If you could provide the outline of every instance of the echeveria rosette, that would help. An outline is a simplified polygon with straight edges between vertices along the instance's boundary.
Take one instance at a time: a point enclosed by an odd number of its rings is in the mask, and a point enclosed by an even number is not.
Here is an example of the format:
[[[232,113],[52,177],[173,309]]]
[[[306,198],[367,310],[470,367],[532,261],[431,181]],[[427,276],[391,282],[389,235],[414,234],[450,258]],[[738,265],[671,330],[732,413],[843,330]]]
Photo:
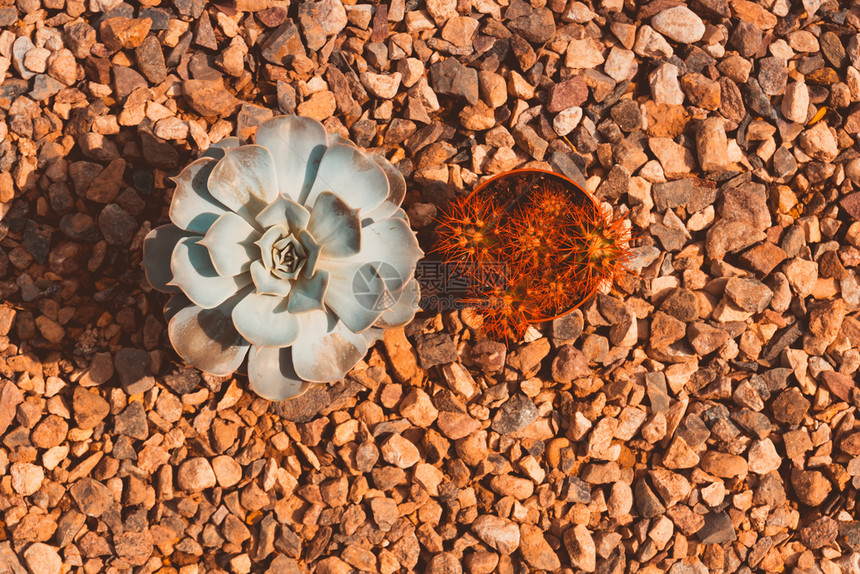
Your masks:
[[[363,357],[385,328],[408,323],[415,314],[419,288],[413,272],[423,253],[400,206],[406,190],[403,177],[385,158],[365,153],[343,138],[327,133],[318,121],[294,116],[269,119],[258,128],[255,145],[241,145],[233,138],[210,150],[179,173],[169,212],[171,223],[151,230],[144,243],[144,267],[151,286],[172,295],[165,308],[169,339],[185,362],[215,375],[231,375],[246,361],[251,388],[266,399],[280,400],[300,394],[312,385],[341,379]],[[359,277],[360,294],[353,286]]]

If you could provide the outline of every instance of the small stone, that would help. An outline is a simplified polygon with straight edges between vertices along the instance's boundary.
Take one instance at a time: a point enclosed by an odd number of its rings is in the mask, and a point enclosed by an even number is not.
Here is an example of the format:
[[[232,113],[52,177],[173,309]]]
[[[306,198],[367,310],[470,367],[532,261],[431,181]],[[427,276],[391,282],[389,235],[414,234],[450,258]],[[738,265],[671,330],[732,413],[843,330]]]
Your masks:
[[[515,523],[506,519],[491,515],[480,515],[471,523],[471,529],[477,537],[490,546],[503,554],[510,554],[517,550],[520,544],[520,530]]]
[[[680,83],[681,87],[692,105],[709,110],[716,110],[720,108],[721,102],[721,87],[719,82],[712,80],[701,74],[693,73],[683,75]]]
[[[657,31],[678,43],[690,44],[700,41],[705,32],[705,26],[701,19],[691,10],[685,6],[677,6],[661,11],[651,19],[651,24]]]
[[[777,452],[775,447],[769,438],[756,441],[749,447],[748,456],[749,461],[748,465],[749,471],[761,475],[776,471],[780,468],[782,462],[782,458]]]
[[[508,9],[504,15],[508,19],[507,27],[512,31],[518,34],[528,41],[534,44],[543,44],[549,41],[555,36],[556,30],[555,18],[551,10],[545,7],[535,8],[522,1],[516,6],[516,10]]]
[[[12,62],[15,69],[24,80],[29,80],[37,73],[26,66],[25,61],[27,54],[36,49],[35,45],[32,42],[26,35],[22,35],[15,40],[12,46]]]
[[[638,130],[642,124],[642,115],[640,105],[631,100],[624,99],[611,108],[611,117],[622,131],[629,133]]]
[[[819,379],[824,383],[828,390],[842,400],[847,401],[850,399],[852,390],[856,387],[854,380],[846,375],[838,372],[828,370],[823,372],[819,375]]]
[[[558,556],[546,540],[542,529],[532,525],[524,523],[520,525],[520,542],[519,549],[524,559],[529,565],[537,570],[556,571],[561,568],[561,563]]]
[[[43,101],[53,96],[65,87],[63,84],[51,77],[45,74],[39,74],[34,78],[33,89],[29,94],[32,99],[38,101]]]
[[[149,18],[143,18],[137,19],[121,17],[112,17],[101,21],[100,28],[100,36],[102,41],[107,49],[113,52],[123,49],[135,48],[141,45],[149,32],[152,22]]]
[[[744,458],[737,455],[716,451],[708,451],[702,456],[701,465],[702,470],[721,478],[745,477],[748,472],[748,463]]]
[[[507,87],[504,79],[501,75],[490,71],[482,70],[478,72],[479,91],[481,99],[491,108],[498,108],[505,104],[507,100]]]
[[[665,347],[685,337],[686,333],[686,327],[685,323],[666,313],[659,311],[653,315],[650,332],[650,337],[649,341],[651,346],[656,349]]]
[[[841,523],[839,529],[838,540],[841,545],[854,551],[860,550],[860,522],[856,521],[847,521]]]
[[[244,59],[247,53],[247,47],[236,44],[232,44],[218,55],[215,63],[228,74],[235,77],[241,77],[245,69],[245,64]]]
[[[585,38],[577,40],[572,40],[568,45],[565,63],[569,68],[580,69],[592,69],[604,63],[605,59],[602,53],[602,46],[595,38]]]
[[[632,48],[635,53],[645,58],[667,58],[673,55],[674,51],[669,43],[662,35],[649,25],[646,24],[639,27],[637,34],[635,43]]]
[[[456,58],[451,57],[433,64],[430,69],[430,75],[433,88],[437,94],[443,94],[462,97],[471,105],[475,105],[478,100],[479,87],[477,70],[471,67],[463,66]]]
[[[523,345],[508,356],[508,365],[521,372],[524,376],[529,377],[533,376],[540,367],[542,360],[549,354],[550,348],[550,344],[547,338],[542,338],[535,341]]]
[[[355,455],[356,467],[363,472],[369,472],[372,470],[379,458],[379,451],[375,444],[369,442],[360,444],[357,448]]]
[[[125,389],[130,394],[137,394],[145,391],[153,387],[155,382],[149,371],[149,358],[147,353],[142,349],[125,348],[118,350],[115,356],[115,366],[121,383]]]
[[[395,72],[389,75],[373,73],[374,72],[363,72],[360,77],[362,85],[373,95],[382,99],[391,99],[397,94],[400,84],[402,76],[399,72]]]
[[[157,121],[153,129],[154,135],[162,139],[179,141],[184,139],[188,136],[189,130],[188,124],[182,120],[176,117],[166,117]]]
[[[47,64],[48,66],[47,71],[50,76],[67,86],[71,86],[78,81],[78,68],[74,56],[70,50],[63,48],[53,53],[48,59]]]
[[[506,361],[507,348],[503,343],[486,340],[481,340],[474,345],[471,354],[471,358],[475,365],[485,372],[489,374],[501,372],[504,368]]]
[[[729,163],[728,154],[728,141],[721,118],[712,117],[702,122],[697,133],[696,144],[699,165],[703,171],[720,171],[728,167]]]
[[[566,384],[575,379],[587,376],[590,372],[587,360],[581,351],[577,349],[572,345],[564,345],[559,351],[552,363],[552,376],[555,381],[559,383]]]
[[[776,57],[769,57],[758,60],[759,71],[758,80],[762,90],[767,96],[781,95],[785,92],[788,76],[788,70],[787,63],[784,59]]]
[[[695,160],[690,150],[676,143],[672,140],[668,138],[651,138],[649,141],[649,146],[651,150],[657,157],[662,165],[665,176],[669,179],[676,179],[684,176],[690,173],[695,167]]]
[[[765,239],[765,233],[745,221],[729,220],[719,220],[708,230],[705,242],[706,251],[711,260],[722,260],[727,253],[732,253],[748,247]]]
[[[132,241],[135,232],[138,230],[138,224],[132,215],[116,203],[111,203],[102,209],[98,219],[98,226],[106,242],[112,245],[126,245]]]
[[[832,489],[832,485],[820,471],[814,470],[804,470],[793,468],[791,472],[791,481],[798,498],[802,503],[808,506],[817,506],[823,502],[827,497]]]
[[[672,64],[666,63],[661,65],[648,75],[648,82],[651,88],[651,95],[656,103],[674,105],[678,106],[684,103],[684,92],[681,91],[681,85],[678,81],[678,68]]]
[[[86,59],[90,54],[90,50],[96,42],[96,31],[84,20],[79,19],[65,25],[64,30],[64,37],[66,45],[73,53],[76,58],[81,59]],[[25,38],[27,36],[22,36],[18,39]]]
[[[384,441],[380,449],[383,459],[390,464],[403,469],[409,468],[415,465],[421,459],[420,454],[417,448],[412,442],[398,434],[392,434],[389,438]]]
[[[765,310],[770,303],[773,297],[773,292],[764,284],[756,280],[733,277],[726,283],[725,296],[743,310],[755,313],[759,313]]]
[[[579,524],[564,531],[563,540],[571,560],[571,567],[587,572],[593,572],[596,567],[596,547],[591,533],[585,525]]]
[[[533,86],[521,75],[515,71],[511,71],[508,75],[507,88],[510,95],[516,99],[525,100],[531,100],[534,96],[535,90]]]
[[[734,526],[729,515],[724,512],[718,512],[705,515],[704,524],[697,534],[702,544],[721,544],[735,540],[737,536]]]
[[[845,64],[846,56],[846,51],[838,35],[829,30],[821,34],[819,41],[821,50],[829,62],[838,69],[843,68]]]
[[[563,136],[567,135],[575,129],[579,124],[583,116],[583,111],[581,107],[573,107],[560,111],[553,120],[553,128],[558,136]]]
[[[126,531],[114,537],[114,545],[117,555],[124,559],[130,564],[134,566],[144,566],[148,561],[154,548],[153,537],[147,529],[141,532],[134,532]]]
[[[481,429],[481,423],[465,413],[444,411],[439,414],[437,422],[439,429],[444,436],[452,440],[456,440],[464,438]]]
[[[656,468],[649,472],[655,489],[662,499],[668,508],[679,502],[687,498],[691,490],[690,482],[682,475],[665,469]]]
[[[458,357],[456,348],[450,335],[441,331],[440,333],[427,334],[416,337],[416,348],[421,366],[426,369],[439,365],[455,362]]]
[[[12,381],[7,381],[0,382],[0,433],[4,433],[15,417],[17,407],[24,399],[23,393],[20,390]]]
[[[786,432],[783,436],[783,441],[785,448],[787,458],[792,459],[796,459],[805,455],[805,453],[813,448],[809,433],[804,429]]]
[[[62,571],[63,561],[59,555],[58,550],[54,547],[41,542],[37,542],[27,547],[23,552],[23,557],[31,574],[58,574]],[[17,573],[17,571],[12,564],[10,572]]]
[[[36,448],[49,449],[58,446],[65,440],[68,432],[68,423],[63,419],[56,415],[50,415],[41,420],[31,433],[30,440]]]
[[[856,192],[843,196],[840,201],[840,206],[856,221],[860,221],[860,192]]]
[[[426,569],[427,574],[462,574],[463,570],[460,560],[456,554],[449,552],[445,552],[433,556]]]
[[[574,76],[568,79],[551,86],[548,93],[547,110],[551,113],[561,112],[569,108],[581,106],[588,97],[588,88],[585,83],[584,79],[580,76]]]
[[[638,70],[638,66],[634,52],[622,48],[618,46],[613,46],[604,64],[604,73],[617,82],[621,82],[625,81],[635,74]]]
[[[536,161],[542,161],[549,145],[547,141],[539,136],[535,130],[530,126],[524,123],[519,123],[513,130],[512,134],[517,144],[525,151],[531,155]]]
[[[336,35],[342,31],[348,23],[347,14],[344,4],[337,0],[321,0],[313,2],[307,2],[300,5],[298,13],[300,23],[305,35],[308,49],[315,51],[323,47],[328,37]]]
[[[717,350],[730,339],[729,333],[722,329],[711,326],[703,322],[696,322],[688,325],[687,330],[688,339],[695,352],[703,357]]]
[[[143,41],[135,50],[135,59],[139,69],[151,84],[159,84],[165,80],[167,71],[165,61],[160,42],[155,36],[149,35]]]
[[[534,421],[538,415],[538,411],[533,402],[523,394],[517,393],[510,397],[499,409],[492,423],[492,429],[501,434],[511,434],[523,429]]]
[[[457,11],[457,0],[427,0],[425,7],[428,13],[438,26],[444,25],[448,20],[450,18],[456,15]]]
[[[194,457],[183,462],[180,466],[177,473],[177,482],[180,488],[189,492],[200,492],[208,488],[214,487],[217,483],[217,479],[209,460],[203,457]]]
[[[127,406],[124,411],[115,417],[115,431],[123,435],[142,440],[146,439],[149,434],[146,412],[142,404],[137,401],[133,401]]]
[[[828,516],[824,516],[803,527],[800,531],[800,539],[806,547],[813,550],[817,550],[833,543],[839,534],[839,530],[837,522],[832,518]]]
[[[471,45],[472,39],[479,25],[478,21],[473,18],[462,16],[456,16],[448,19],[442,30],[441,34],[442,38],[461,48],[467,47]]]
[[[836,138],[834,134],[824,121],[816,123],[816,124],[802,133],[799,140],[802,148],[809,156],[820,161],[829,162],[836,158],[839,152]]]
[[[483,131],[488,130],[496,126],[494,109],[490,107],[481,100],[474,106],[467,106],[463,108],[459,115],[461,125],[467,130],[478,131]]]
[[[663,458],[663,465],[671,469],[683,469],[695,467],[699,462],[699,457],[687,444],[681,436],[676,436],[668,448]]]
[[[86,198],[97,203],[110,203],[118,194],[120,189],[127,164],[125,160],[121,158],[116,158],[92,180],[86,191]]]
[[[494,476],[490,482],[490,488],[502,496],[510,496],[518,500],[527,500],[534,492],[534,483],[528,479],[513,476],[507,475]]]
[[[429,395],[421,389],[414,389],[401,401],[400,408],[400,413],[418,427],[429,427],[436,419],[439,414],[439,412],[433,404]]]
[[[300,103],[297,108],[297,114],[304,117],[308,117],[318,121],[322,121],[334,115],[337,105],[335,95],[327,89],[313,94],[310,98]]]
[[[73,395],[73,399],[72,403],[75,420],[79,428],[86,430],[94,428],[103,421],[110,411],[109,403],[100,396],[97,392],[88,390],[80,387],[75,387]]]
[[[801,124],[805,124],[808,115],[809,101],[809,90],[804,82],[793,82],[786,87],[785,94],[782,100],[781,107],[782,114],[787,120]]]
[[[182,85],[183,95],[195,112],[202,116],[215,117],[230,115],[240,103],[231,93],[226,90],[221,80],[201,80],[193,79],[184,81]]]
[[[394,525],[400,516],[400,514],[396,503],[393,499],[385,497],[381,497],[371,499],[370,504],[373,515],[374,521],[383,532],[388,532]]]
[[[291,60],[297,56],[305,56],[306,53],[303,42],[297,27],[292,20],[288,19],[282,24],[268,33],[265,40],[261,44],[261,56],[267,61],[273,64],[280,66],[288,64]]]
[[[613,484],[610,491],[610,495],[607,501],[607,510],[609,517],[615,519],[623,517],[629,514],[634,502],[633,493],[630,485],[622,481],[618,481]]]
[[[10,472],[12,489],[22,496],[29,496],[35,494],[41,487],[45,476],[42,468],[33,464],[22,462],[16,462],[11,465]]]
[[[399,60],[397,66],[397,71],[401,73],[402,77],[401,82],[404,87],[409,88],[416,84],[424,75],[425,71],[425,64],[419,59],[410,57]]]
[[[99,518],[101,516],[116,504],[110,489],[102,483],[90,478],[81,478],[70,487],[69,491],[81,512],[88,516]]]
[[[804,419],[811,405],[811,403],[803,395],[799,389],[792,387],[779,394],[773,402],[772,406],[775,418],[779,421],[789,425],[799,425]]]
[[[800,258],[796,258],[787,262],[782,269],[791,287],[798,296],[804,297],[812,293],[818,278],[818,263]]]

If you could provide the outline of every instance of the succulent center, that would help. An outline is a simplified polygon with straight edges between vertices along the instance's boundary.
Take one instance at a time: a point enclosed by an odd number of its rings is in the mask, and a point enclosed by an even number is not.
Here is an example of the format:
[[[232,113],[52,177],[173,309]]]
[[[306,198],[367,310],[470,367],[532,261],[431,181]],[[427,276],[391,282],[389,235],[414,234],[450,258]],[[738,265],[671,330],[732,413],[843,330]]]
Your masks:
[[[275,269],[288,274],[296,274],[304,261],[304,257],[300,255],[299,250],[301,249],[294,237],[292,235],[278,241],[273,245],[272,256]]]
[[[293,235],[286,226],[277,225],[268,229],[257,243],[261,251],[261,260],[266,270],[276,277],[287,280],[296,279],[307,262],[308,254],[300,239]]]

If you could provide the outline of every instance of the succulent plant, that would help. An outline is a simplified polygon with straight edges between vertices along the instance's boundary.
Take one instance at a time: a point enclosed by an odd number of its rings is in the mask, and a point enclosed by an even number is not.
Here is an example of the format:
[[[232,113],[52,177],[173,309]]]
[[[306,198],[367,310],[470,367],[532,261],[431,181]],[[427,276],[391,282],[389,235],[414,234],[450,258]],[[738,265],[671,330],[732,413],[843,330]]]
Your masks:
[[[338,135],[328,134],[318,121],[286,115],[260,124],[254,145],[240,145],[235,137],[210,150],[179,173],[169,211],[170,223],[152,230],[144,242],[144,269],[153,288],[172,294],[165,308],[169,339],[180,356],[189,364],[216,375],[231,375],[246,362],[251,389],[266,399],[279,400],[298,395],[314,384],[340,380],[366,353],[385,328],[410,322],[417,308],[420,287],[412,275],[423,253],[400,205],[407,190],[402,175],[384,158],[366,153]]]

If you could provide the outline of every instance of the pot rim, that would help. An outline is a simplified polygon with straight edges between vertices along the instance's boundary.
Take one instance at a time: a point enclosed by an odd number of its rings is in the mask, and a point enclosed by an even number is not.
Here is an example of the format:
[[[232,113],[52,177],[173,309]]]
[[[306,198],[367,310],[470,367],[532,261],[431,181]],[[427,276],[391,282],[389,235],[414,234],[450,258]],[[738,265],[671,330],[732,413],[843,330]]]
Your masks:
[[[479,184],[473,190],[466,198],[470,199],[484,190],[489,185],[500,179],[514,174],[527,172],[532,173],[541,173],[557,177],[569,185],[575,190],[581,192],[590,202],[594,209],[599,211],[600,205],[595,197],[581,186],[566,176],[557,172],[538,168],[519,168],[497,174]],[[532,318],[528,320],[529,324],[536,324],[554,320],[562,317],[570,313],[592,299],[599,289],[599,284],[593,287],[580,301],[558,314],[552,316]]]
[[[497,174],[477,185],[467,197],[468,200],[485,189],[490,184],[500,179],[514,174],[527,172],[536,173],[541,173],[557,177],[577,190],[585,195],[592,203],[595,208],[599,209],[599,204],[596,198],[581,186],[566,176],[557,172],[549,170],[537,168],[518,168],[516,169]]]

